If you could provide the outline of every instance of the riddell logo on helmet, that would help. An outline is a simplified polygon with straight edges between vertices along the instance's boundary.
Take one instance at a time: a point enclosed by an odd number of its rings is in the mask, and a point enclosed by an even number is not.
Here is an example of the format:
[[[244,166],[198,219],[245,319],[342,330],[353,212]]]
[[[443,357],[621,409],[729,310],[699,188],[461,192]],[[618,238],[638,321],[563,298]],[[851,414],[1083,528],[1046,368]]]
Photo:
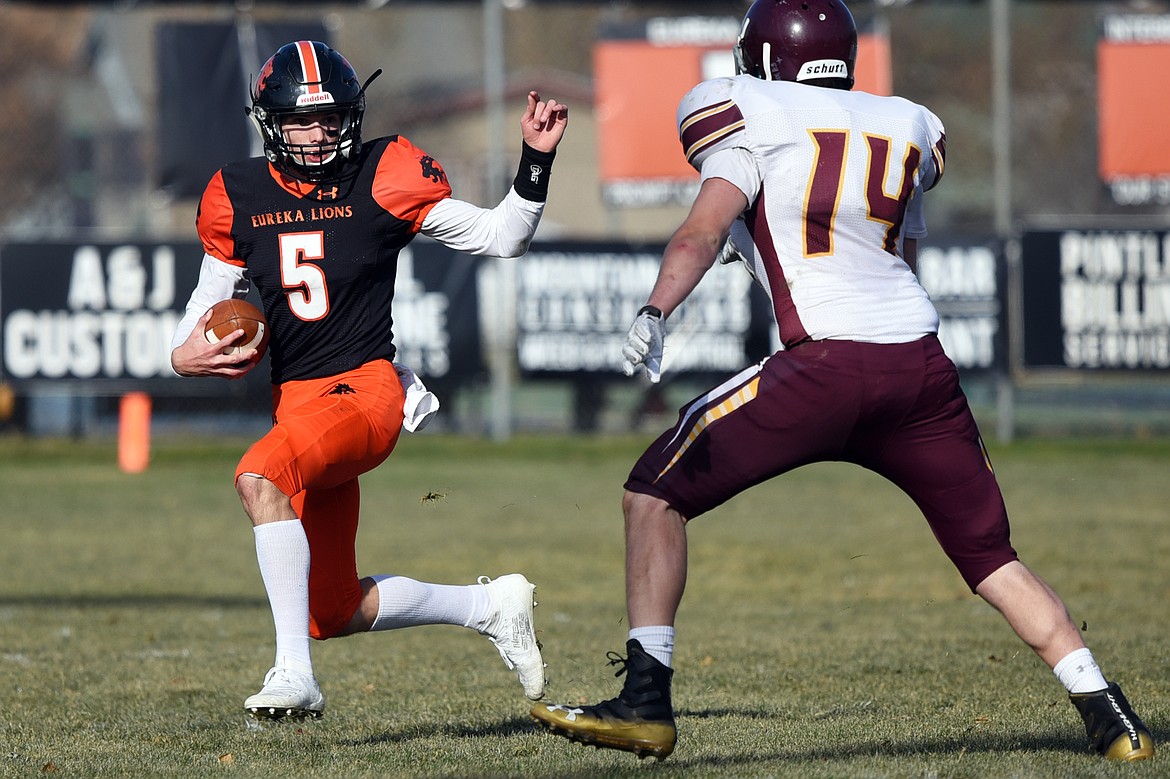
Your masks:
[[[825,78],[848,78],[848,68],[844,61],[833,59],[823,59],[803,63],[796,77],[796,81]]]
[[[297,97],[296,103],[297,107],[335,102],[331,93],[327,91],[323,91],[317,93],[303,94]]]

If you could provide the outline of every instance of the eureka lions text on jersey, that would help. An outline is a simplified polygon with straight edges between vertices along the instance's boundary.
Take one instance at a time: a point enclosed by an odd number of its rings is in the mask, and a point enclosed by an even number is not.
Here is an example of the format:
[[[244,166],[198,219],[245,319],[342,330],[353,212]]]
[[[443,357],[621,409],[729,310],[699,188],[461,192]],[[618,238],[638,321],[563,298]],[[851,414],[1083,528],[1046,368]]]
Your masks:
[[[334,180],[309,183],[282,176],[262,157],[225,165],[209,182],[200,204],[196,227],[207,254],[243,269],[258,290],[272,333],[269,350],[273,383],[327,376],[347,371],[375,359],[393,360],[395,348],[392,342],[392,307],[398,252],[414,238],[433,205],[452,194],[444,171],[434,159],[399,135],[364,143],[359,159]]]

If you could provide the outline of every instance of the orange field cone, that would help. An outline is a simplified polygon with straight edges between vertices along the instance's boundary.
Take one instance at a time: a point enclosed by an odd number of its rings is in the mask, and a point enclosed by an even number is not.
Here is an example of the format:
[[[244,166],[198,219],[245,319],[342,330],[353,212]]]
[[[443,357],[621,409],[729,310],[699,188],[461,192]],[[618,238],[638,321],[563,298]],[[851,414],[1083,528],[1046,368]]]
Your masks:
[[[130,392],[123,395],[120,402],[118,452],[119,467],[126,473],[140,473],[146,470],[149,463],[150,451],[151,398],[146,392]]]

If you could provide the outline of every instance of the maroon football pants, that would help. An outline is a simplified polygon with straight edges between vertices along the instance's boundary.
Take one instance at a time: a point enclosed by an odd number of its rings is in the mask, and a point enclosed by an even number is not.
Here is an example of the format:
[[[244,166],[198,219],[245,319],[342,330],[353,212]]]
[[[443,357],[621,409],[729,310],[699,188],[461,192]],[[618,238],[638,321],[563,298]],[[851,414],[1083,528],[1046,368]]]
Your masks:
[[[1017,557],[1010,543],[1009,523],[1002,495],[954,367],[935,336],[904,344],[871,344],[846,341],[806,342],[744,371],[681,408],[677,425],[660,436],[634,465],[625,488],[661,498],[689,520],[699,516],[754,485],[811,462],[848,461],[878,473],[902,489],[922,511],[942,547],[972,590],[988,575]]]

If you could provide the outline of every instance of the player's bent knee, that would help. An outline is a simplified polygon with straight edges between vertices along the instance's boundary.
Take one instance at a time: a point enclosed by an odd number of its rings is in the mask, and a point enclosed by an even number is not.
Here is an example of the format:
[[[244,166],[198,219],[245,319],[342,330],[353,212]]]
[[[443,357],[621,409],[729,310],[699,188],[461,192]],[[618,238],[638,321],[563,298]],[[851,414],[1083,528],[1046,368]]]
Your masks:
[[[254,501],[263,490],[263,485],[268,481],[258,473],[242,473],[237,476],[235,485],[237,493],[245,506]]]
[[[294,519],[295,515],[292,509],[290,500],[274,483],[259,475],[250,473],[241,473],[236,479],[236,489],[246,513],[255,525],[265,522]]]
[[[669,520],[685,525],[687,520],[681,513],[675,509],[665,500],[657,496],[630,490],[626,490],[623,496],[622,507],[628,525],[636,525],[643,522]]]

